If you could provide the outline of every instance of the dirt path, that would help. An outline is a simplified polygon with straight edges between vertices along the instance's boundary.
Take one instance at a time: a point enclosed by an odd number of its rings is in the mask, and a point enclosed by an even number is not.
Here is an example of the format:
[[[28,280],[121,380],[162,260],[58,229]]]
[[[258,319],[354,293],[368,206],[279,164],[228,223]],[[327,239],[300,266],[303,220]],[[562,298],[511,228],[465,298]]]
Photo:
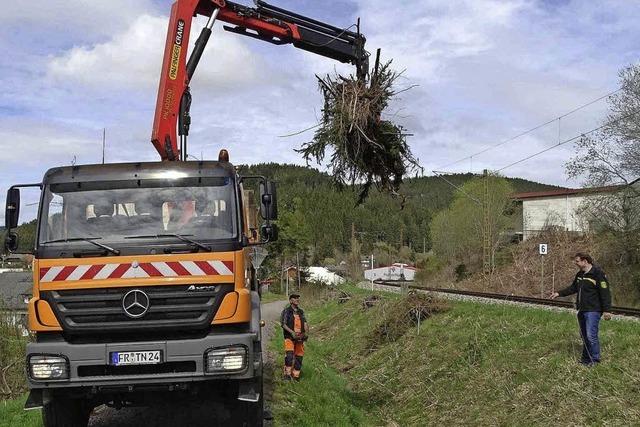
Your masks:
[[[141,425],[154,426],[205,426],[228,425],[228,415],[225,408],[213,405],[205,406],[200,404],[183,402],[178,404],[133,408],[126,408],[118,410],[102,405],[94,410],[89,423],[90,427],[120,426],[125,427],[137,427]],[[262,343],[265,360],[264,369],[265,391],[265,406],[269,409],[272,395],[272,380],[276,365],[272,357],[267,350],[268,343],[276,330],[275,326],[281,312],[287,301],[277,301],[262,305],[262,318],[266,323],[263,332]]]
[[[267,351],[266,347],[272,336],[273,336],[274,328],[278,323],[280,314],[286,305],[287,301],[283,300],[281,301],[277,301],[265,304],[262,305],[262,318],[266,323],[264,330],[263,328],[262,349],[263,353]]]
[[[270,411],[273,395],[273,377],[278,371],[278,355],[270,353],[268,349],[268,344],[275,333],[279,332],[278,324],[280,315],[287,302],[283,300],[265,304],[262,307],[262,318],[266,323],[263,330],[262,347],[264,362],[263,368],[265,403],[265,410]],[[272,425],[269,423],[265,423],[266,426]]]

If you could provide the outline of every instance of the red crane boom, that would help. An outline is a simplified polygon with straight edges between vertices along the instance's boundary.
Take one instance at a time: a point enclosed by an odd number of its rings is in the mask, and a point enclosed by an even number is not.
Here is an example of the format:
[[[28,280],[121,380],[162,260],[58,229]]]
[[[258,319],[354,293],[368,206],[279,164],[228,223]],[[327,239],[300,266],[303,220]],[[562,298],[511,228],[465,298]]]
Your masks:
[[[209,38],[215,21],[220,20],[233,26],[223,26],[225,30],[276,44],[292,44],[296,47],[343,62],[355,65],[358,78],[364,78],[368,71],[368,53],[364,50],[365,38],[359,31],[359,24],[354,24],[356,32],[336,27],[268,4],[263,1],[257,0],[255,9],[223,0],[176,0],[172,7],[169,23],[159,86],[152,135],[152,143],[163,160],[187,160],[187,137],[189,132],[191,95],[189,89],[189,84]],[[195,15],[209,16],[209,20],[197,40],[188,60],[187,51],[192,20]]]

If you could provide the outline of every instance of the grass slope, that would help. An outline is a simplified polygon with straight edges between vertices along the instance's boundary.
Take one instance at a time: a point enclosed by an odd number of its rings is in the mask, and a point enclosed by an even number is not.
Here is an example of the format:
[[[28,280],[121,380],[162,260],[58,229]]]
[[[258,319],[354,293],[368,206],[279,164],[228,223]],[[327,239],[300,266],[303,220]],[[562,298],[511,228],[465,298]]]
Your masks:
[[[277,425],[298,425],[297,414],[304,420],[312,408],[313,418],[307,425],[565,425],[630,425],[640,421],[640,375],[636,372],[640,362],[640,354],[637,350],[640,323],[628,321],[603,322],[601,333],[603,363],[592,370],[577,364],[581,348],[575,317],[572,313],[463,302],[452,303],[451,310],[426,320],[418,331],[414,326],[396,341],[375,345],[370,336],[391,305],[384,303],[366,311],[362,309],[362,294],[357,292],[351,302],[343,305],[331,302],[309,311],[308,315],[313,326],[301,382],[292,384],[277,382],[274,412]],[[323,400],[328,394],[333,400]]]
[[[364,423],[366,419],[363,409],[365,402],[360,400],[350,389],[346,379],[342,377],[326,363],[326,356],[322,351],[321,345],[309,342],[305,349],[302,378],[300,382],[282,381],[283,349],[283,341],[282,334],[276,334],[276,338],[271,342],[271,351],[277,354],[274,379],[275,389],[273,397],[274,425],[299,426],[331,426],[360,425]]]
[[[23,407],[27,396],[25,395],[18,399],[6,400],[0,401],[0,426],[23,427],[37,427],[42,425],[40,410],[24,411]]]

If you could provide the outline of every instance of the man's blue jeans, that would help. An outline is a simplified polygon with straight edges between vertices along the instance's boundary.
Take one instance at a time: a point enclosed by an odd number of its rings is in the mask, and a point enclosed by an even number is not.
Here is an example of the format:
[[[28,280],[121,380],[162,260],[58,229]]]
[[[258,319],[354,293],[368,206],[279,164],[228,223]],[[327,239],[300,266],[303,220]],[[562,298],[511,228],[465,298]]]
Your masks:
[[[600,347],[598,334],[599,330],[599,324],[602,313],[600,312],[586,312],[578,311],[578,318],[582,340],[583,340],[582,363],[592,363],[600,361]]]

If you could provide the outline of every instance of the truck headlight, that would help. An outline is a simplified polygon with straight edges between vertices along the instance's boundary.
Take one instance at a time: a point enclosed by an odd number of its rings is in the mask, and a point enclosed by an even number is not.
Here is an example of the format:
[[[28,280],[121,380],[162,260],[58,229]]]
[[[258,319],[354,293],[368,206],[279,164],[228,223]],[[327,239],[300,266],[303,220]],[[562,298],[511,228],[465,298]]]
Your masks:
[[[234,347],[216,348],[209,350],[205,353],[206,371],[212,373],[236,372],[246,370],[248,359],[248,349],[244,346],[232,346]]]
[[[28,360],[28,364],[31,378],[35,380],[61,380],[69,378],[69,363],[67,358],[63,356],[51,355],[31,355]]]

